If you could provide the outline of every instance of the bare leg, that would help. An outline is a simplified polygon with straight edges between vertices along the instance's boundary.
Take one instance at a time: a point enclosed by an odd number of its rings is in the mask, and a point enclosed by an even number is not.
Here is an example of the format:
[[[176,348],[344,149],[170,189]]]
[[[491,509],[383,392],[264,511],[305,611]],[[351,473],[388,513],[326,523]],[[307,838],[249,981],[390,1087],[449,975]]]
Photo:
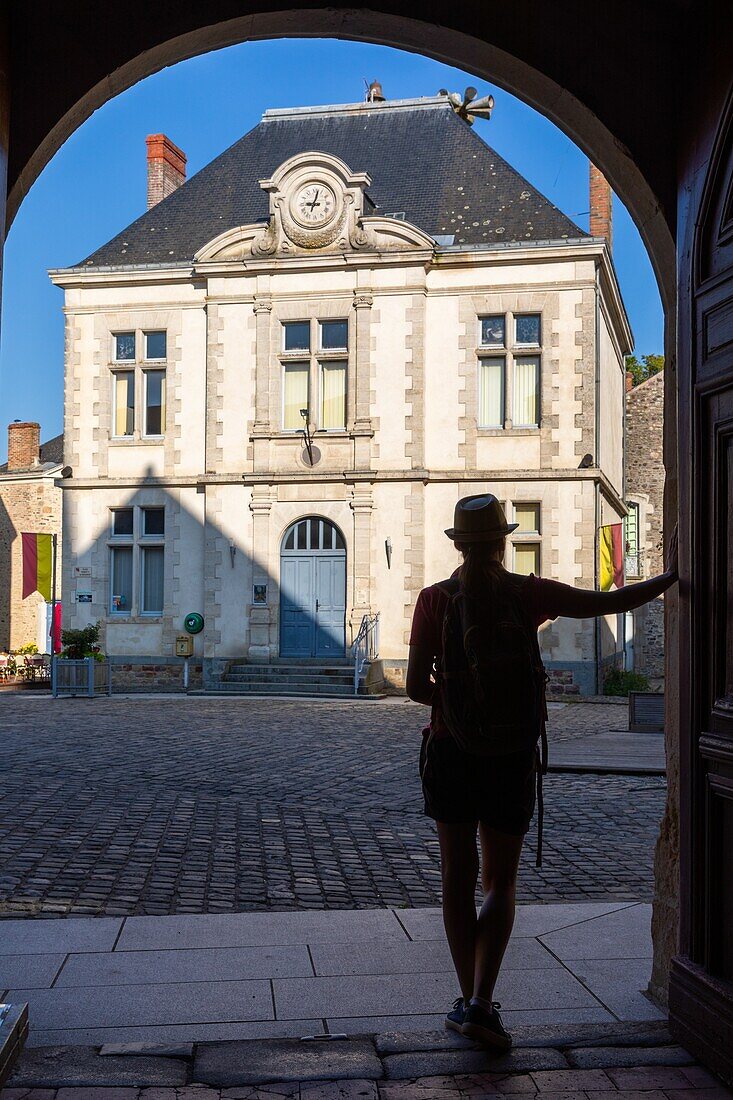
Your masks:
[[[517,872],[524,838],[508,835],[481,824],[480,833],[482,853],[482,880],[484,899],[477,921],[475,935],[475,966],[473,996],[489,1001],[493,999],[494,987],[514,923]]]
[[[476,914],[475,893],[478,874],[478,856],[476,844],[476,824],[448,824],[437,822],[437,828],[441,853],[442,901],[444,925],[448,942],[464,1000],[467,1005],[473,993],[475,961],[474,950],[477,919]]]

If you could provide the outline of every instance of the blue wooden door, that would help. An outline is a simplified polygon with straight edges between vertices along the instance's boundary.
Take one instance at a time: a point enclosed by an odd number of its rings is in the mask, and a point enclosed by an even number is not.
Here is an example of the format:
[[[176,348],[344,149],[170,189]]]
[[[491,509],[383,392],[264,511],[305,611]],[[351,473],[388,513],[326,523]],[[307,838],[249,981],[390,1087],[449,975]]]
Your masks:
[[[343,657],[345,649],[345,556],[341,555],[337,557],[319,556],[315,558],[315,594],[316,602],[315,657]]]
[[[313,655],[315,630],[314,576],[314,562],[312,557],[308,555],[283,557],[281,565],[281,656],[292,657],[305,657]]]
[[[280,656],[297,658],[343,658],[345,651],[345,621],[346,555],[343,537],[335,526],[321,517],[306,517],[293,524],[284,535],[281,553],[280,613]]]

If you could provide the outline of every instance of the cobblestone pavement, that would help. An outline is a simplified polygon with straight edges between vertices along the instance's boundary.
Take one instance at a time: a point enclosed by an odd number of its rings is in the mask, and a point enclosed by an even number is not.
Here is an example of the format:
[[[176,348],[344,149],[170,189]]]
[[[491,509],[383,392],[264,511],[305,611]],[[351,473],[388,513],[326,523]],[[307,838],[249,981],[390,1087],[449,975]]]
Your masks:
[[[1,779],[0,822],[0,916],[118,915],[241,911],[246,910],[436,905],[439,901],[438,848],[434,825],[422,815],[417,764],[424,709],[401,701],[358,703],[166,697],[59,700],[5,695],[0,701]],[[550,775],[546,781],[545,859],[541,871],[534,868],[534,831],[529,834],[519,886],[520,901],[647,900],[651,897],[653,848],[665,798],[664,779],[615,776]],[[624,709],[608,704],[566,704],[551,708],[551,739],[568,739],[593,729],[623,728]]]

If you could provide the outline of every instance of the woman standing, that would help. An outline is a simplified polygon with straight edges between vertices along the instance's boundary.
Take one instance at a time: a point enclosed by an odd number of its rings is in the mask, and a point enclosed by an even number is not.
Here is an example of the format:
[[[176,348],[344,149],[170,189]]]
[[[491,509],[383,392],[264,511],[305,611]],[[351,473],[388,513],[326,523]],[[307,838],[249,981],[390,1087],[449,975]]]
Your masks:
[[[449,697],[450,675],[443,666],[444,648],[450,641],[451,619],[459,605],[464,639],[482,633],[493,652],[505,649],[516,666],[523,650],[515,645],[517,633],[526,633],[525,682],[531,683],[538,626],[559,616],[587,618],[629,611],[660,595],[677,580],[676,530],[670,542],[667,571],[656,578],[612,592],[582,590],[554,581],[511,574],[502,566],[507,536],[517,525],[509,525],[500,502],[491,493],[464,498],[456,504],[454,526],[445,532],[463,556],[463,564],[451,580],[421,590],[413,618],[406,686],[409,698],[432,707],[430,724],[423,733],[420,764],[426,815],[436,821],[440,846],[444,926],[462,994],[446,1017],[446,1026],[502,1050],[512,1043],[499,1015],[493,991],[514,922],[517,872],[524,838],[534,813],[539,762],[537,744],[544,729],[540,708],[532,710],[534,730],[527,731],[527,693],[516,688],[520,678],[509,676],[484,693],[476,669],[481,661],[472,642],[466,668],[473,662],[474,672],[463,672],[463,696],[471,696],[473,682],[482,700],[468,699],[468,714],[485,708],[490,726],[492,708],[504,714],[513,707],[524,717],[516,729],[518,750],[505,743],[495,755],[470,752],[469,731],[460,728],[460,711]],[[479,868],[476,833],[480,836],[483,903],[477,917],[474,897]],[[509,730],[504,716],[502,730]]]

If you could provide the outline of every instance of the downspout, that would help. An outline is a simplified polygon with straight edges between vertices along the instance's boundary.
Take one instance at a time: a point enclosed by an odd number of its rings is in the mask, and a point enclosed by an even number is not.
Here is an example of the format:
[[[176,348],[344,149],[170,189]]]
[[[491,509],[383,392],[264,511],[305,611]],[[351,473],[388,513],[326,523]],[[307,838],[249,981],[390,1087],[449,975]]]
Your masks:
[[[601,466],[600,443],[601,438],[600,427],[601,395],[600,384],[600,295],[599,264],[596,260],[595,269],[595,290],[594,359],[595,380],[594,385],[594,443],[595,465],[600,472]],[[594,590],[599,591],[599,565],[601,508],[600,493],[600,479],[596,478],[594,482]],[[595,679],[596,695],[600,695],[602,691],[601,658],[601,619],[597,616],[594,621],[595,657]]]

